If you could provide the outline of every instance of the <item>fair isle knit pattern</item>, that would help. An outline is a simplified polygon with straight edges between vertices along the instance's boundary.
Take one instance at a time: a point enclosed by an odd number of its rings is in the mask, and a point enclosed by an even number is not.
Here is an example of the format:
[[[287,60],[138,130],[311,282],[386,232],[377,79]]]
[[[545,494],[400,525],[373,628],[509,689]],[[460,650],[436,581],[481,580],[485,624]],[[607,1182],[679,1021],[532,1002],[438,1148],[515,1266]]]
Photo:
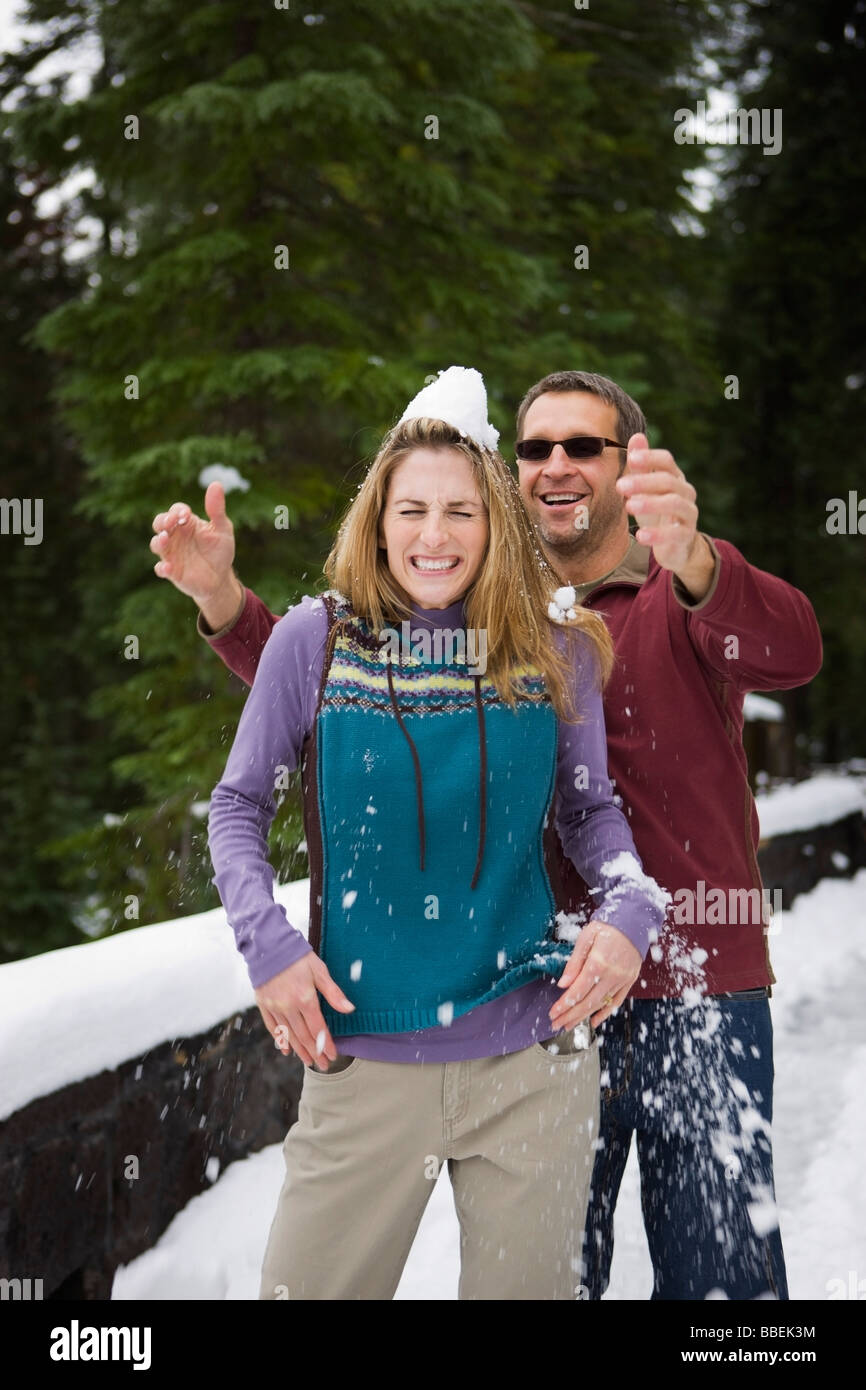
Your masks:
[[[398,663],[364,622],[331,598],[328,603],[330,632],[315,730],[306,756],[305,801],[312,882],[311,941],[357,1009],[350,1015],[337,1014],[322,1001],[326,1022],[334,1034],[408,1031],[442,1024],[541,976],[557,976],[568,958],[569,946],[554,939],[554,903],[544,864],[542,838],[556,780],[557,720],[539,672],[527,668],[518,672],[523,697],[511,708],[501,700],[493,684],[455,660],[427,659],[423,640]]]
[[[355,618],[337,637],[321,708],[354,706],[389,714],[393,714],[386,669],[389,661],[387,644],[381,644],[366,624]],[[410,654],[404,665],[392,665],[392,680],[402,713],[450,714],[475,709],[474,679],[468,674],[464,663],[450,665]],[[547,702],[546,688],[542,675],[532,667],[515,668],[515,675],[524,698]],[[481,677],[481,693],[485,706],[500,704],[500,698],[492,682]],[[415,651],[423,648],[423,639],[414,644]]]

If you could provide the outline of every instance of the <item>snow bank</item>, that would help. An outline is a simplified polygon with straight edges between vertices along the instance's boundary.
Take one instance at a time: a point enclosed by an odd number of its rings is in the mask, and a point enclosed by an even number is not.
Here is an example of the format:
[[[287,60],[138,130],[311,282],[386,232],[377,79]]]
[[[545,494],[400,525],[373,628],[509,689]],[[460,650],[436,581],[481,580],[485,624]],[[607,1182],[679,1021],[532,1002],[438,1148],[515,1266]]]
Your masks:
[[[836,773],[823,773],[798,784],[776,788],[756,798],[762,839],[835,822],[857,811],[866,814],[866,783],[858,778]]]
[[[49,952],[0,967],[0,1055],[4,1060],[0,1081],[0,1120],[41,1096],[120,1064],[170,1039],[200,1034],[234,1013],[254,1005],[254,993],[222,907],[204,913],[139,928],[103,940]],[[275,896],[282,903],[292,924],[307,932],[309,879],[278,887]]]

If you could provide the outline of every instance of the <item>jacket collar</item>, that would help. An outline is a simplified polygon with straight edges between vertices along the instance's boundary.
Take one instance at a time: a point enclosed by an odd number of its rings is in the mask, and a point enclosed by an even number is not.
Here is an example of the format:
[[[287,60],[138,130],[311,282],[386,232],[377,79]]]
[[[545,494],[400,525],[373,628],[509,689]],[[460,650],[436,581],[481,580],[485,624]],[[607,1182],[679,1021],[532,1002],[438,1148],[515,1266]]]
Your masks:
[[[574,586],[577,602],[583,602],[586,597],[600,587],[616,583],[625,583],[639,586],[647,579],[651,554],[651,548],[638,543],[632,533],[629,542],[629,546],[622,560],[608,573],[596,579]]]

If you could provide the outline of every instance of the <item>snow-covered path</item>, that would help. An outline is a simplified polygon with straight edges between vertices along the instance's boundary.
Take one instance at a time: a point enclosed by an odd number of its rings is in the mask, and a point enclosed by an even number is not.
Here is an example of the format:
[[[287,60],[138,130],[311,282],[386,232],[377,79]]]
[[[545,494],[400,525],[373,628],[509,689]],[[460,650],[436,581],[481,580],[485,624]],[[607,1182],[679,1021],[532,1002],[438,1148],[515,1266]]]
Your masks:
[[[866,895],[866,870],[851,880],[826,880],[774,921],[771,952],[778,983],[773,1000],[776,1069],[775,1140],[777,1194],[792,1298],[823,1300],[866,1279],[866,1192],[861,1175],[866,1126]],[[277,1145],[230,1167],[210,1191],[196,1198],[177,1216],[156,1247],[116,1274],[113,1296],[117,1299],[255,1299],[261,1258],[282,1177],[282,1152]],[[396,1297],[423,1300],[455,1299],[458,1282],[457,1228],[447,1175],[436,1183]],[[615,1253],[608,1299],[647,1299],[651,1285],[651,1272],[640,1217],[638,1178],[632,1155],[617,1208]]]

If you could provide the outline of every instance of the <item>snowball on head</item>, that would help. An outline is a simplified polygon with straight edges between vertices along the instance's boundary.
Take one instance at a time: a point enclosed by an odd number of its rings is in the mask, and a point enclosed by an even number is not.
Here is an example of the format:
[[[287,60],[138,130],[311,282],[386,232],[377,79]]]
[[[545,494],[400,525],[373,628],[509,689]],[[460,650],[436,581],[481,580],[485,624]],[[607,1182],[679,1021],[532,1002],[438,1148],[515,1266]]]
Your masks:
[[[453,366],[439,372],[436,379],[425,386],[410,402],[398,423],[421,417],[442,420],[456,428],[463,437],[468,437],[484,448],[496,450],[500,433],[489,422],[487,416],[487,396],[483,378],[476,369]]]

